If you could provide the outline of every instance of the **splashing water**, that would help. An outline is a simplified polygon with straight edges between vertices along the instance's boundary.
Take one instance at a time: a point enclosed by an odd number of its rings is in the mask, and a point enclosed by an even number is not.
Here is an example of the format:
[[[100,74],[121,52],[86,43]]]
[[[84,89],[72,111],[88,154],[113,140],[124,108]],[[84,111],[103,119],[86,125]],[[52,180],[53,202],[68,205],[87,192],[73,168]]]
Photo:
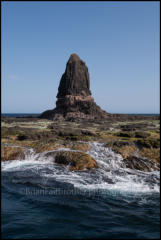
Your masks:
[[[69,171],[69,166],[64,166],[53,163],[53,159],[57,151],[50,151],[52,156],[46,156],[46,152],[37,154],[31,149],[25,148],[25,159],[14,160],[2,162],[2,239],[33,239],[56,238],[74,239],[87,238],[133,239],[148,238],[159,238],[160,231],[159,224],[159,171],[145,172],[120,167],[123,159],[121,155],[114,153],[110,148],[106,148],[100,143],[95,142],[90,143],[91,149],[87,153],[91,155],[97,162],[99,167],[95,169],[80,171]],[[63,148],[58,151],[64,150],[69,151],[71,149]]]
[[[17,160],[2,162],[2,172],[19,172],[21,177],[16,176],[20,181],[24,177],[26,178],[28,174],[33,174],[33,179],[35,174],[42,178],[41,182],[46,187],[49,183],[49,187],[52,187],[52,181],[55,181],[71,185],[76,188],[93,190],[91,189],[104,189],[109,190],[115,192],[134,192],[132,193],[141,192],[159,192],[159,171],[144,172],[137,170],[133,170],[126,168],[121,168],[120,164],[123,159],[122,159],[121,155],[115,153],[109,148],[105,148],[102,143],[93,142],[95,143],[90,143],[91,147],[90,151],[86,152],[89,154],[97,161],[99,168],[90,170],[78,171],[69,172],[69,166],[64,167],[53,163],[53,157],[46,157],[45,155],[47,152],[37,154],[36,155],[32,149],[27,149],[25,160]],[[59,150],[69,150],[71,149],[61,148]],[[57,151],[49,151],[52,152],[56,154]],[[32,179],[32,183],[35,181]]]

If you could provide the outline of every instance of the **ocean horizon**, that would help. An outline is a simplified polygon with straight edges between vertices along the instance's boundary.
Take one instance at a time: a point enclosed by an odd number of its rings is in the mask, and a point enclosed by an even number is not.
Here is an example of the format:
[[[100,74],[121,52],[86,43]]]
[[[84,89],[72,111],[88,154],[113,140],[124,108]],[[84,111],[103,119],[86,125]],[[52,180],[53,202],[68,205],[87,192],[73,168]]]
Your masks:
[[[42,113],[1,113],[1,116],[4,117],[26,117],[24,116],[28,117],[32,116],[33,117],[37,117]],[[159,113],[110,113],[113,114],[122,114],[133,115],[148,116],[158,116],[161,114]]]

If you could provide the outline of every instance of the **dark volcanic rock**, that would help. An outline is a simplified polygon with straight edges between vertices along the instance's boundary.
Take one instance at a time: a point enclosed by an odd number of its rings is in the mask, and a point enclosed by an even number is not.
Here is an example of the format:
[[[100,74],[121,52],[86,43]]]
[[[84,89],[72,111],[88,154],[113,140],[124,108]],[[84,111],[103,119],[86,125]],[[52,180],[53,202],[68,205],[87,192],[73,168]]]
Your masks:
[[[76,54],[72,54],[69,59],[66,65],[66,69],[64,74],[63,74],[59,85],[57,97],[56,107],[55,109],[46,111],[40,115],[40,118],[45,118],[53,120],[69,120],[73,121],[73,119],[102,119],[106,118],[110,115],[104,111],[96,104],[91,96],[89,75],[87,66],[85,64]]]
[[[67,95],[79,95],[86,96],[91,95],[90,89],[89,91],[90,85],[88,69],[85,64],[76,54],[72,54],[69,59],[67,63],[65,72],[62,76],[58,90],[57,98],[61,98],[66,96]]]

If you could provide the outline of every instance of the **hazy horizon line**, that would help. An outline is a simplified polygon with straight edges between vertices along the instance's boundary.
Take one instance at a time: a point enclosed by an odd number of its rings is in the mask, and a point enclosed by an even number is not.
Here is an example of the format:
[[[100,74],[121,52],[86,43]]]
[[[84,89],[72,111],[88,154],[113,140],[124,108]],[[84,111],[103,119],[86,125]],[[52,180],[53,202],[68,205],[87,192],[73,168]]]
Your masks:
[[[1,115],[4,114],[40,114],[43,112],[36,113],[38,112],[32,112],[34,113],[30,112],[7,112],[5,113],[1,113]],[[110,112],[110,114],[161,114],[159,113],[142,113],[138,112],[140,113],[134,112],[134,113],[120,112]]]

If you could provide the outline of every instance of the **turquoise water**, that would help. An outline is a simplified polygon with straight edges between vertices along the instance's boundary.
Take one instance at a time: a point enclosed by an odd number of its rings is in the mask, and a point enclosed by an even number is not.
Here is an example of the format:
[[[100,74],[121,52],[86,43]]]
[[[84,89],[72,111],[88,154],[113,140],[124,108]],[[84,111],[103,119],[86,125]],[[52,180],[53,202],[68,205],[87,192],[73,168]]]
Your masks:
[[[44,153],[39,154],[35,154],[32,149],[26,151],[26,159],[2,162],[2,212],[1,216],[2,224],[2,239],[44,239],[56,238],[75,239],[89,238],[124,239],[155,239],[160,237],[160,204],[159,185],[160,181],[159,172],[144,173],[144,172],[120,168],[118,163],[123,160],[120,155],[115,154],[109,149],[97,143],[92,143],[92,147],[89,154],[95,158],[99,165],[98,169],[89,171],[71,172],[67,168],[53,163],[50,157],[46,158]]]

